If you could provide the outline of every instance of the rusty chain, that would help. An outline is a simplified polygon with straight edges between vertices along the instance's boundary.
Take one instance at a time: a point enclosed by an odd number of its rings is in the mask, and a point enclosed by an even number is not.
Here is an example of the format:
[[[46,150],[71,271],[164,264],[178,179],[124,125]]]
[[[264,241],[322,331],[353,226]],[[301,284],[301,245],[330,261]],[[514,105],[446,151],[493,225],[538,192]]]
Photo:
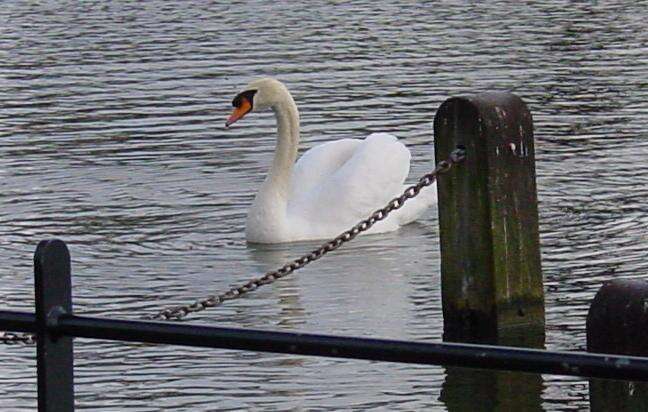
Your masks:
[[[452,166],[461,162],[465,159],[465,149],[457,148],[452,152],[447,160],[439,162],[433,171],[421,177],[417,183],[406,188],[402,194],[388,202],[386,206],[373,212],[370,216],[316,249],[286,264],[278,269],[269,272],[258,278],[254,278],[240,286],[234,287],[219,295],[210,295],[191,304],[182,306],[176,306],[164,309],[155,314],[142,317],[147,320],[179,320],[193,313],[199,312],[209,308],[218,306],[227,301],[235,299],[264,285],[270,284],[319,259],[326,254],[337,249],[345,243],[353,239],[359,234],[368,230],[377,222],[383,220],[392,212],[402,207],[406,201],[418,195],[422,189],[433,184],[439,175],[448,171]],[[35,337],[30,334],[4,333],[0,332],[0,342],[7,344],[16,343],[30,344],[35,342]]]

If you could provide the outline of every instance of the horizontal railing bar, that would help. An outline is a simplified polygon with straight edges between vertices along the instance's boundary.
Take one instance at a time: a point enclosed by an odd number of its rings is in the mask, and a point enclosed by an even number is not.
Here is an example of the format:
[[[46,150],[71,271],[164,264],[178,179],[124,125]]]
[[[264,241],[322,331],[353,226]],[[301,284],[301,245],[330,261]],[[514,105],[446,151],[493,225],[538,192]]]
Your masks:
[[[35,333],[36,329],[35,322],[35,314],[31,313],[8,311],[0,310],[0,331],[4,330],[16,332],[26,332]]]
[[[323,335],[227,328],[195,325],[108,319],[64,314],[59,317],[55,331],[64,335],[87,338],[149,343],[255,351],[406,363],[453,366],[599,378],[648,381],[648,358],[575,352],[554,352],[543,350],[484,345],[451,343],[428,343],[366,338],[343,337]],[[0,330],[8,327],[5,316],[8,312],[0,312]],[[29,315],[12,313],[13,318]]]
[[[69,315],[63,315],[59,320],[59,332],[80,337],[137,342],[158,343],[217,348],[370,360],[393,362],[468,367],[603,378],[641,380],[648,381],[648,359],[634,357],[568,352],[552,352],[541,350],[454,343],[429,343],[282,332],[149,322],[101,319]]]

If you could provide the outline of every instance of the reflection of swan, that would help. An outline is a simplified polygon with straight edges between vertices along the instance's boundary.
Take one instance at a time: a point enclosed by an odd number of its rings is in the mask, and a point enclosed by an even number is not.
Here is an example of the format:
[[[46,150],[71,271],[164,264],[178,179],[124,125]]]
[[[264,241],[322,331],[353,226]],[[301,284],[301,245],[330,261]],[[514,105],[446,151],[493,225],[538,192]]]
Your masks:
[[[437,238],[426,239],[430,234],[430,228],[426,225],[414,223],[403,228],[404,236],[390,233],[375,235],[370,239],[357,239],[346,247],[338,250],[333,258],[319,260],[316,268],[304,268],[305,272],[285,277],[256,298],[272,298],[277,304],[267,313],[272,313],[272,322],[315,330],[323,330],[351,334],[364,334],[369,327],[373,336],[397,338],[411,334],[411,321],[419,316],[418,302],[424,302],[423,309],[440,306],[439,278],[428,274],[433,273],[439,262],[434,256],[438,246]],[[243,261],[253,263],[252,271],[264,272],[271,268],[280,267],[300,250],[311,250],[320,245],[321,240],[286,244],[252,244],[245,248]],[[439,330],[443,330],[441,316],[437,316],[441,326]],[[425,323],[427,334],[429,323],[427,318]],[[402,260],[405,252],[408,259]],[[413,309],[412,302],[418,303]]]
[[[364,140],[344,139],[319,145],[306,152],[295,165],[299,140],[299,115],[294,100],[284,85],[276,80],[267,78],[252,82],[233,99],[234,111],[225,125],[231,125],[249,112],[272,108],[277,119],[278,135],[274,159],[268,175],[256,196],[247,218],[246,235],[248,242],[273,243],[334,237],[366,217],[375,210],[382,207],[403,190],[405,179],[409,172],[410,151],[393,136],[385,133],[373,133]],[[395,230],[419,217],[425,209],[436,200],[435,188],[429,187],[384,220],[377,223],[368,233],[379,233]]]

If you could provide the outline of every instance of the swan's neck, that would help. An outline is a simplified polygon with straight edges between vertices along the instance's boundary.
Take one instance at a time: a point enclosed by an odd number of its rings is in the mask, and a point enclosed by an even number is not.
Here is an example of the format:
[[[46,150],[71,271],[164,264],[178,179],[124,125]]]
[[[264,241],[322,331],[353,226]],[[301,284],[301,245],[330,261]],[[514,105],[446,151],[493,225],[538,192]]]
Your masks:
[[[272,107],[276,117],[278,130],[276,147],[272,164],[269,172],[264,182],[258,192],[248,215],[248,235],[253,232],[253,237],[265,238],[272,235],[278,235],[284,230],[287,215],[288,201],[290,195],[292,174],[297,155],[299,139],[299,116],[297,108],[290,94],[286,91],[284,95]]]
[[[277,142],[272,165],[265,183],[264,188],[270,191],[272,195],[278,196],[287,201],[290,190],[290,185],[294,164],[296,160],[300,135],[299,134],[299,116],[297,108],[291,96],[287,95],[281,102],[272,107],[276,117],[278,130]]]
[[[292,174],[297,154],[299,139],[299,115],[295,104],[291,96],[286,92],[285,98],[273,106],[278,126],[277,142],[273,161],[269,173],[256,196],[248,215],[246,231],[248,240],[263,242],[271,242],[286,236],[288,200],[290,195]]]

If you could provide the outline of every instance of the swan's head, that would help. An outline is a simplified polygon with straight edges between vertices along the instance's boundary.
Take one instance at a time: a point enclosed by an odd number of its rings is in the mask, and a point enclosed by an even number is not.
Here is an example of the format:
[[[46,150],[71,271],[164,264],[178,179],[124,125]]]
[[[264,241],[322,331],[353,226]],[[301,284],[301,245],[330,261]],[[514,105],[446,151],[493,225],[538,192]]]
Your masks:
[[[290,95],[286,87],[280,81],[270,78],[262,78],[254,81],[250,83],[239,93],[235,97],[232,102],[234,108],[233,112],[226,123],[226,128],[243,117],[248,113],[254,111],[260,111],[274,106],[280,103]]]

